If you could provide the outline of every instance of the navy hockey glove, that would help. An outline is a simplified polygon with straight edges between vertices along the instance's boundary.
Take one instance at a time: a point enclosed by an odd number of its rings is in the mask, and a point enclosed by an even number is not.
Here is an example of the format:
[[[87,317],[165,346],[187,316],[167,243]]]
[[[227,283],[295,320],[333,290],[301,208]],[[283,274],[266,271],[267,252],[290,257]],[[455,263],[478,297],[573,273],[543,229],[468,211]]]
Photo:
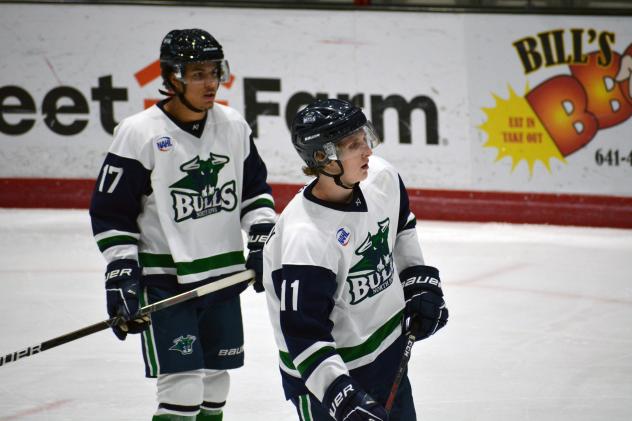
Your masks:
[[[245,268],[254,270],[256,274],[253,286],[256,292],[263,292],[264,288],[262,283],[263,269],[263,248],[274,225],[271,223],[252,224],[248,237],[248,245],[249,253],[246,261]]]
[[[124,259],[111,262],[107,267],[105,278],[106,280],[105,286],[106,290],[107,309],[110,317],[114,317],[121,316],[127,323],[113,326],[112,328],[116,336],[121,340],[125,340],[127,333],[139,333],[146,330],[150,323],[149,315],[138,317],[139,307],[139,297],[140,289],[139,285],[140,273],[140,269],[137,262],[131,259]]]
[[[338,421],[387,421],[388,417],[385,408],[370,396],[349,376],[343,375],[335,380],[328,388],[325,393],[323,400],[323,404],[330,415]]]
[[[417,340],[424,339],[432,335],[447,324],[449,313],[444,301],[438,269],[433,267],[420,265],[409,267],[400,273],[400,280],[402,284],[406,301],[405,313],[408,318],[415,319],[415,323],[410,324],[412,334],[414,334]]]

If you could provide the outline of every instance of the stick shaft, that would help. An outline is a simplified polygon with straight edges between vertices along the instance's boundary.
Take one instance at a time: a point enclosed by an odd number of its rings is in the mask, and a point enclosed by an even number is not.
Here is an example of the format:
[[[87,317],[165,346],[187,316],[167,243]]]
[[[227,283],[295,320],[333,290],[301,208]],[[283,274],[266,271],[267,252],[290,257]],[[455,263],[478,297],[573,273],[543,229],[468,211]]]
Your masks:
[[[412,346],[414,345],[416,338],[412,333],[408,333],[406,337],[407,341],[395,378],[392,385],[385,407],[387,414],[389,414],[393,406],[398,389],[406,371],[407,365],[409,361],[411,356]]]
[[[141,315],[145,315],[174,305],[194,298],[206,295],[237,284],[254,278],[255,274],[253,270],[250,269],[201,286],[197,288],[149,305],[143,307],[139,310]]]
[[[63,335],[26,348],[0,357],[0,367],[6,364],[47,350],[109,328],[124,321],[119,317],[114,317]],[[255,274],[253,270],[247,270],[202,286],[197,288],[157,302],[143,307],[139,311],[141,315],[146,315],[194,298],[202,296],[245,281],[254,278]]]

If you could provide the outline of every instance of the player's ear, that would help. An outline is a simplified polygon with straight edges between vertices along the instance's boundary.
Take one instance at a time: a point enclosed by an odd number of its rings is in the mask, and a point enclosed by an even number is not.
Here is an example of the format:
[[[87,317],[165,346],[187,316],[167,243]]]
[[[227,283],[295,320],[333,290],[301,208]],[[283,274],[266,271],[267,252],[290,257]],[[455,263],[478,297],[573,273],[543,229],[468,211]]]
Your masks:
[[[181,81],[177,78],[175,73],[173,72],[169,74],[169,80],[171,85],[176,91],[176,93],[179,93],[183,91],[183,85]]]
[[[321,163],[325,161],[327,157],[326,156],[325,152],[323,151],[317,150],[319,151],[315,151],[313,155],[314,158],[317,163]]]

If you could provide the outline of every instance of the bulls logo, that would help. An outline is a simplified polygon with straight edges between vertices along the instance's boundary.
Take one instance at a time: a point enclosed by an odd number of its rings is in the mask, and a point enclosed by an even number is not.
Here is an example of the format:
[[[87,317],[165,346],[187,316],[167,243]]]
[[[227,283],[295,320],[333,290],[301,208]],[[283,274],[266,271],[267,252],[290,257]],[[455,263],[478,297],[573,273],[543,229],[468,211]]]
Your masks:
[[[190,335],[185,336],[180,336],[173,340],[174,345],[169,348],[169,350],[176,351],[180,352],[183,355],[188,355],[192,354],[193,350],[192,346],[197,337]]]
[[[356,255],[361,256],[361,258],[349,271],[347,282],[349,286],[351,295],[351,304],[357,304],[368,298],[380,293],[393,283],[393,262],[392,253],[388,244],[389,224],[388,218],[378,223],[378,229],[375,234],[367,233],[367,237],[355,251]]]
[[[180,169],[187,175],[169,187],[173,189],[171,193],[176,223],[189,219],[197,219],[223,211],[232,211],[237,206],[236,187],[234,179],[218,188],[219,173],[230,160],[229,157],[211,153],[209,159],[203,160],[197,157],[181,165]]]

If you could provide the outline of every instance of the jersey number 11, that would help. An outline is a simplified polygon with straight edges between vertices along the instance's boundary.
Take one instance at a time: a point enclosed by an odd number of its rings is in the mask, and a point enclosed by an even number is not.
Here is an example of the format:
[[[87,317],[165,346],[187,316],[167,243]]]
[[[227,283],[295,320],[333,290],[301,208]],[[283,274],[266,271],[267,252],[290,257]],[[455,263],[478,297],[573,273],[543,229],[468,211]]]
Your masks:
[[[291,311],[298,311],[298,297],[299,281],[295,280],[289,285],[292,290],[292,306]],[[281,311],[286,311],[286,280],[283,280],[281,287],[280,308]]]

